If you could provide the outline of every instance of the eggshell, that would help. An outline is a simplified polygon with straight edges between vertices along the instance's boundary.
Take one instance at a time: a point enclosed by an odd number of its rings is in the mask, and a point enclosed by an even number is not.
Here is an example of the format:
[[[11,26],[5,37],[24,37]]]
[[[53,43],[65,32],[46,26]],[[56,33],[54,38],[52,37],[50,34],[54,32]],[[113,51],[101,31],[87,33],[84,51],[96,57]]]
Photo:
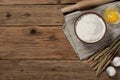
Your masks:
[[[112,63],[115,67],[119,67],[120,65],[120,57],[115,57],[112,62]]]
[[[116,71],[114,67],[110,66],[106,69],[107,74],[111,77],[115,76],[116,75]]]

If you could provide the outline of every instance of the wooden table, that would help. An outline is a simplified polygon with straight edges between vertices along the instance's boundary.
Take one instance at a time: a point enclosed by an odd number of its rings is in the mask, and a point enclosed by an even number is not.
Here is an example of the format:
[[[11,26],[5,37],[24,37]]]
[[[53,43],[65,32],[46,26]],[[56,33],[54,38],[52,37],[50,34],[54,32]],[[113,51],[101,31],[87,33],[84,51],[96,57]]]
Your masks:
[[[120,80],[120,74],[117,75],[116,77],[111,79],[104,73],[101,78],[98,79],[95,75],[94,71],[90,68],[88,64],[81,62],[75,53],[65,36],[62,30],[62,25],[64,21],[64,18],[61,12],[60,13],[60,8],[64,6],[69,5],[78,1],[80,0],[0,0],[0,80]],[[120,69],[116,69],[119,70],[118,73],[120,72]]]

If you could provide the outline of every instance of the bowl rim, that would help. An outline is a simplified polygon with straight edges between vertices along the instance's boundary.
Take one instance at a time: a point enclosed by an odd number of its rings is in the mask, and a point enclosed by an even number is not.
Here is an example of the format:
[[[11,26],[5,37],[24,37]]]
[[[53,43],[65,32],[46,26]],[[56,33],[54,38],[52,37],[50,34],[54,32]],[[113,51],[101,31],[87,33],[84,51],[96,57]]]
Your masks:
[[[81,14],[75,19],[74,26],[74,30],[75,34],[79,40],[85,43],[92,44],[99,42],[104,38],[107,31],[107,25],[103,17],[97,13],[95,12],[85,12]],[[101,18],[103,21],[105,25],[105,30],[104,34],[100,40],[93,42],[88,42],[83,40],[77,35],[76,30],[77,21],[80,20],[78,19],[84,15],[86,15],[87,14],[94,14]]]

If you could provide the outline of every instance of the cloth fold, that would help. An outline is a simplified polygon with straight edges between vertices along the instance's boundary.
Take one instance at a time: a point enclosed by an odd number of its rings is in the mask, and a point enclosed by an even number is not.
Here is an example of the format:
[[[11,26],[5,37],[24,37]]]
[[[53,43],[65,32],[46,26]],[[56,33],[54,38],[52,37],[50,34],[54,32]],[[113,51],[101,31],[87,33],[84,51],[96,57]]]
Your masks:
[[[107,24],[107,31],[104,38],[100,41],[96,43],[92,44],[85,43],[79,40],[75,34],[74,29],[74,25],[75,21],[82,13],[87,12],[93,12],[97,13],[102,16],[103,16],[103,13],[106,7],[111,5],[115,5],[120,8],[120,2],[114,2],[112,3],[106,4],[90,10],[82,11],[77,11],[70,13],[66,15],[65,16],[65,22],[63,26],[63,30],[66,36],[73,48],[77,54],[79,56],[80,60],[86,59],[88,57],[92,55],[99,50],[102,49],[110,44],[120,33],[120,23],[112,25],[112,24],[105,23]]]

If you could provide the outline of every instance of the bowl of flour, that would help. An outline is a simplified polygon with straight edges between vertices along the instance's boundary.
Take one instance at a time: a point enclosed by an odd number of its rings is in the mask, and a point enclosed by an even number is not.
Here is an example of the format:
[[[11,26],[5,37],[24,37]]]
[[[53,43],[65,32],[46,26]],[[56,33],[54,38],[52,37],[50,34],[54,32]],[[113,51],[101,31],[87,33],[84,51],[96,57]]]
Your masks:
[[[82,14],[77,18],[76,22],[75,20],[75,25],[74,30],[76,35],[78,39],[84,42],[89,43],[95,43],[99,41],[103,38],[105,34],[107,29],[106,28],[106,24],[102,17],[98,14],[96,13],[91,12],[87,12]]]

